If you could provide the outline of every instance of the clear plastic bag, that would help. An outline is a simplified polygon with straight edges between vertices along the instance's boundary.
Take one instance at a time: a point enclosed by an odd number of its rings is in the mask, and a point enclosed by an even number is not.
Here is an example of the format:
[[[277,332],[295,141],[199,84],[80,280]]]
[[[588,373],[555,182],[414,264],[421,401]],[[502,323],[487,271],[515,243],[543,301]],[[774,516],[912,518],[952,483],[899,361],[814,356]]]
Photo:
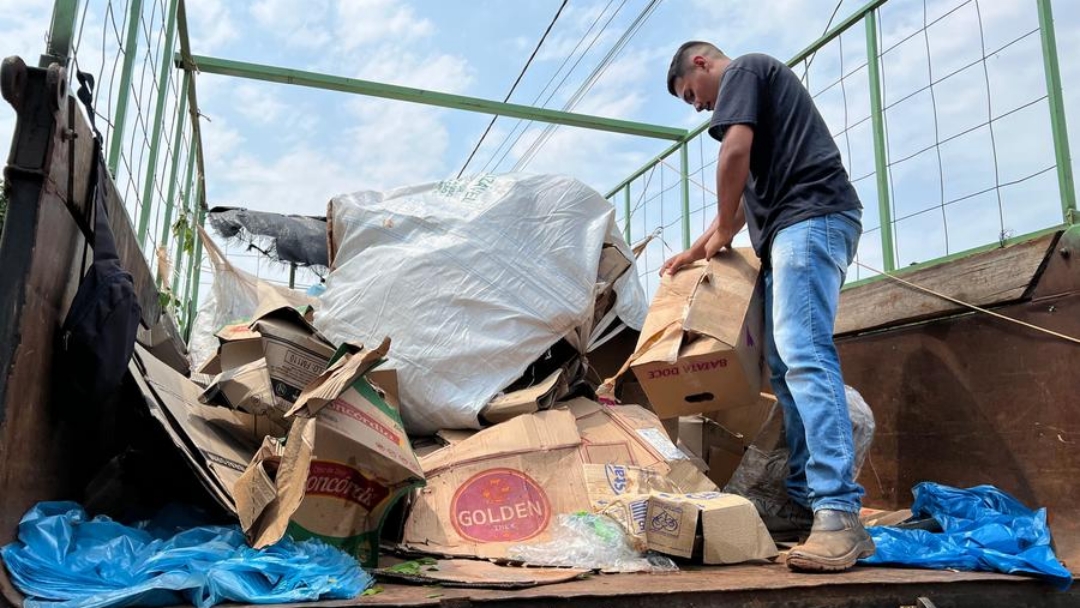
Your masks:
[[[265,604],[353,598],[373,584],[373,578],[359,567],[355,560],[339,550],[316,540],[294,542],[288,538],[262,551],[250,548],[238,526],[191,526],[190,512],[166,509],[155,519],[132,528],[101,516],[91,519],[79,505],[69,502],[43,502],[31,509],[18,525],[18,540],[0,550],[5,565],[16,587],[26,596],[25,608],[112,608],[131,605],[154,606],[189,604],[205,608],[224,602]]]
[[[217,352],[219,340],[214,335],[223,325],[245,321],[253,315],[259,304],[259,284],[263,283],[275,291],[291,304],[298,307],[315,303],[315,299],[300,291],[266,282],[232,265],[206,232],[199,227],[199,232],[209,261],[214,271],[214,277],[211,292],[200,307],[194,322],[188,346],[191,367],[194,371]]]
[[[641,553],[634,549],[625,529],[613,519],[604,515],[582,512],[560,515],[547,543],[512,545],[507,552],[510,559],[536,566],[567,567],[599,570],[605,572],[663,572],[678,571],[677,567],[671,559],[661,555],[650,553]]]
[[[790,499],[787,494],[786,481],[789,471],[788,465],[789,451],[784,439],[782,410],[778,403],[759,436],[766,436],[778,439],[774,445],[757,445],[757,441],[747,449],[739,465],[723,491],[739,495],[751,500],[763,516],[780,516]],[[866,458],[873,440],[876,425],[872,411],[859,392],[850,386],[844,386],[850,419],[852,423],[855,452],[855,476],[857,477]]]

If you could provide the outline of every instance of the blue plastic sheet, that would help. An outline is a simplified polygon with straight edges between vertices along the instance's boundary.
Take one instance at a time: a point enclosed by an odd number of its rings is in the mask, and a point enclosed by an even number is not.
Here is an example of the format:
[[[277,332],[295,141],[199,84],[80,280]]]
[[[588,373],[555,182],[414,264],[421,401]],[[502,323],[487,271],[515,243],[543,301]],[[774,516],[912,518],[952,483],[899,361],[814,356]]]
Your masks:
[[[940,533],[872,526],[868,530],[877,546],[875,555],[861,562],[871,564],[997,572],[1031,575],[1045,579],[1064,590],[1071,585],[1072,575],[1057,559],[1051,546],[1051,534],[1047,525],[1045,509],[1030,510],[1013,497],[992,486],[985,485],[967,489],[959,489],[924,481],[913,488],[915,499],[912,509],[914,515],[934,517],[944,530]]]
[[[354,598],[374,582],[352,557],[319,541],[294,542],[287,538],[263,551],[249,548],[239,527],[211,526],[188,527],[196,520],[180,509],[167,509],[152,520],[131,528],[104,517],[90,518],[78,504],[67,502],[42,502],[27,513],[19,524],[18,540],[0,550],[13,582],[27,598],[24,608],[94,608],[191,604],[203,608],[227,601],[259,604]]]

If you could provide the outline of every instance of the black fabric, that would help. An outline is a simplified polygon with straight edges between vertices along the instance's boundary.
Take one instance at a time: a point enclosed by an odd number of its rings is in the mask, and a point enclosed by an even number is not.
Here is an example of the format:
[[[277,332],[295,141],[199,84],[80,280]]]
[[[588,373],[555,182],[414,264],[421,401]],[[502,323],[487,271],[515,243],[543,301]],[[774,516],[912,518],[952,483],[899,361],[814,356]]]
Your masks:
[[[275,260],[307,267],[328,268],[327,222],[325,217],[298,216],[256,211],[239,208],[215,207],[209,211],[207,216],[211,224],[222,237],[243,240]]]
[[[750,175],[745,189],[746,217],[754,249],[765,264],[769,261],[769,247],[775,234],[783,228],[804,220],[830,213],[862,209],[859,198],[842,163],[840,154],[825,122],[816,108],[810,95],[790,68],[776,59],[762,54],[750,54],[732,60],[722,76],[709,131],[710,135],[721,141],[727,129],[736,124],[750,125],[755,130],[750,161]]]
[[[94,216],[92,240],[93,262],[80,284],[61,329],[60,356],[68,390],[93,402],[102,402],[119,387],[133,352],[141,311],[135,291],[132,276],[121,265],[105,207],[108,179],[101,148],[101,138],[95,126],[96,161],[91,167],[88,191]],[[94,114],[91,104],[93,77],[79,72],[80,89],[78,95],[85,105],[92,127]]]

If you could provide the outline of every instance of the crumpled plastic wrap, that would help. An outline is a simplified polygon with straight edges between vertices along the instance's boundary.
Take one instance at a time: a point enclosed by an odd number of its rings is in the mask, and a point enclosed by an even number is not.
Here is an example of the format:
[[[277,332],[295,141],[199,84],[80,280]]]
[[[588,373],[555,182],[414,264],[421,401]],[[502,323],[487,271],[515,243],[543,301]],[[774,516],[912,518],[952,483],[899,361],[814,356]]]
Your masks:
[[[663,572],[678,571],[677,565],[669,558],[658,554],[640,552],[633,547],[632,541],[624,528],[613,519],[604,515],[583,512],[572,514],[560,514],[551,532],[551,539],[545,543],[513,545],[508,549],[509,559],[536,566],[565,567],[598,570],[605,572]]]
[[[619,231],[611,203],[583,183],[566,176],[507,174],[423,184],[386,192],[359,192],[335,197],[328,206],[331,270],[314,325],[333,342],[376,343],[388,334],[395,340],[389,364],[398,374],[402,417],[409,434],[431,434],[440,429],[480,428],[479,413],[498,393],[520,378],[527,368],[563,338],[579,353],[586,352],[598,328],[591,329],[603,246],[608,242],[630,261],[634,255]],[[615,281],[614,315],[631,328],[640,329],[649,305],[633,266]]]
[[[154,519],[132,528],[101,516],[92,518],[77,504],[69,502],[43,502],[31,509],[18,525],[18,540],[0,550],[5,565],[15,585],[26,597],[24,608],[117,608],[130,605],[159,606],[190,604],[205,608],[224,602],[251,604],[308,602],[323,599],[352,599],[373,584],[373,579],[349,555],[318,540],[294,542],[288,538],[261,551],[250,548],[238,526],[193,526],[190,512],[168,508]]]
[[[1045,509],[1030,510],[1013,497],[992,486],[985,485],[967,489],[960,489],[924,481],[912,488],[915,499],[912,509],[914,516],[930,516],[941,524],[943,531],[939,533],[917,530],[882,527],[867,528],[876,545],[876,554],[860,563],[938,569],[977,570],[1029,575],[1044,579],[1063,590],[1071,586],[1073,576],[1054,555]]]
[[[200,307],[194,322],[188,346],[189,357],[193,371],[213,356],[217,352],[219,341],[214,334],[225,325],[249,320],[259,306],[258,292],[260,282],[275,291],[292,305],[298,307],[315,303],[316,299],[297,290],[262,281],[253,275],[233,266],[205,232],[199,227],[199,232],[209,261],[214,271],[214,277],[211,292]]]

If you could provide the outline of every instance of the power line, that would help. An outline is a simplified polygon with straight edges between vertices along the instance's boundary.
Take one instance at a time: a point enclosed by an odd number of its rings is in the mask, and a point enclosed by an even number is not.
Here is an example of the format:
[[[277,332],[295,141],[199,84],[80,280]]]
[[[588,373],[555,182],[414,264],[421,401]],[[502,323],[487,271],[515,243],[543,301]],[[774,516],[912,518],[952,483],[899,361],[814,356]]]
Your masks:
[[[593,71],[582,84],[564,107],[564,111],[570,110],[578,104],[583,97],[587,94],[613,62],[616,56],[640,30],[659,5],[661,0],[650,0],[649,4],[646,5]],[[513,167],[514,171],[522,169],[529,163],[546,143],[557,129],[557,125],[547,125],[542,133],[532,144]]]
[[[608,0],[607,4],[601,10],[585,32],[572,49],[537,96],[532,100],[531,105],[536,105],[572,58],[585,40],[605,15],[615,0]],[[600,30],[552,91],[551,95],[541,104],[542,108],[546,106],[568,77],[577,67],[625,4],[627,0],[622,1],[605,23]],[[521,134],[510,144],[510,140],[514,135],[518,127],[522,125],[525,119],[518,119],[514,126],[486,162],[481,172],[486,172],[490,164],[495,161],[493,172],[509,152],[512,147],[520,139]],[[510,146],[496,162],[495,159],[509,142]]]
[[[523,77],[563,11],[569,0],[563,0],[558,10],[552,20],[547,27],[539,41],[503,101],[504,103],[508,102],[513,93]],[[494,115],[468,157],[457,176],[459,179],[466,169],[492,128],[499,115]]]

